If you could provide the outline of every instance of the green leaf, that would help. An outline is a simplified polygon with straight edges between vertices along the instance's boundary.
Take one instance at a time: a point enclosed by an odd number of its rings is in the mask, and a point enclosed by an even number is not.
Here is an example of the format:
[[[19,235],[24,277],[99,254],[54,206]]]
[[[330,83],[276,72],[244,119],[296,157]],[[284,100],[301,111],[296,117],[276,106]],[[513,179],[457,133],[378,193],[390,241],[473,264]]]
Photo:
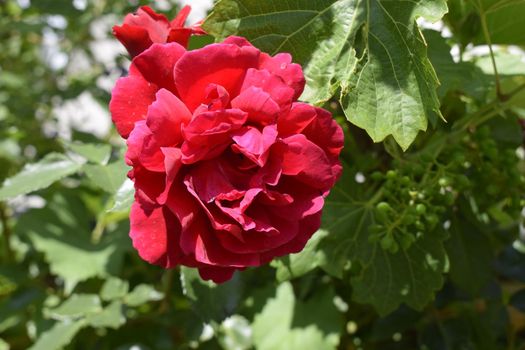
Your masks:
[[[110,328],[117,329],[124,324],[125,324],[126,320],[122,312],[123,306],[121,301],[115,300],[100,312],[88,314],[86,317],[87,323],[91,326],[97,328]]]
[[[0,337],[0,350],[8,350],[10,349],[10,345],[2,339]]]
[[[380,0],[263,1],[253,0],[221,0],[215,5],[214,10],[204,23],[205,30],[220,39],[232,34],[244,36],[263,51],[273,54],[280,52],[290,52],[296,61],[304,65],[307,87],[301,99],[315,103],[325,102],[340,89],[341,93],[340,100],[348,120],[366,131],[374,141],[379,142],[391,134],[403,149],[407,149],[419,132],[426,130],[428,118],[434,122],[441,116],[437,94],[438,80],[426,53],[426,45],[415,21],[420,16],[432,21],[437,21],[447,12],[445,0],[396,1]]]
[[[296,254],[292,254],[272,261],[271,265],[277,269],[276,276],[278,281],[282,282],[288,280],[299,277],[311,271],[319,266],[319,262],[322,258],[318,256],[320,253],[317,248],[319,243],[327,234],[327,232],[323,230],[318,230],[308,242],[303,250]]]
[[[484,101],[487,94],[493,87],[493,78],[485,74],[478,66],[471,62],[463,62],[455,63],[450,53],[451,47],[441,35],[441,33],[431,30],[426,30],[423,32],[428,45],[428,55],[435,69],[441,84],[438,90],[439,96],[443,97],[450,91],[460,91],[480,101]]]
[[[491,241],[485,234],[470,223],[463,217],[454,217],[451,223],[450,230],[450,238],[445,245],[448,256],[450,260],[450,277],[454,284],[463,290],[474,296],[478,295],[482,288],[488,284],[492,277],[491,267],[493,256]]]
[[[183,292],[192,302],[193,307],[198,315],[202,317],[208,323],[210,320],[221,321],[232,312],[235,306],[239,302],[240,294],[240,281],[237,274],[231,280],[222,284],[218,285],[210,281],[206,281],[202,280],[198,273],[197,269],[189,268],[181,266],[180,273],[181,283],[183,288]]]
[[[120,161],[116,161],[107,165],[95,165],[87,164],[83,166],[83,170],[84,170],[88,178],[95,184],[107,192],[112,194],[117,192],[125,181],[127,171],[129,170],[125,163]]]
[[[251,337],[252,331],[248,320],[242,316],[238,315],[232,315],[224,320],[221,324],[219,330],[219,335],[218,340],[224,349],[236,349],[238,350],[251,349],[253,346]]]
[[[93,294],[72,294],[67,300],[57,307],[48,311],[49,317],[53,318],[57,320],[61,320],[81,317],[88,314],[102,311],[102,308],[100,300],[98,296]]]
[[[119,299],[124,297],[128,292],[129,288],[129,284],[128,282],[115,277],[111,277],[107,279],[102,287],[100,294],[102,300],[107,301],[111,301],[115,299]]]
[[[442,273],[447,269],[447,259],[443,245],[446,235],[442,230],[426,232],[413,243],[407,250],[401,249],[394,253],[383,250],[379,242],[372,243],[369,239],[369,227],[377,222],[375,206],[370,202],[355,202],[345,186],[352,186],[345,173],[326,201],[323,219],[323,229],[329,233],[318,246],[324,253],[324,261],[320,262],[321,267],[341,278],[345,269],[350,263],[359,265],[361,269],[358,275],[350,277],[353,288],[353,299],[358,302],[372,304],[381,315],[385,315],[396,309],[401,303],[405,303],[411,307],[420,310],[433,299],[434,292],[441,288],[443,281]]]
[[[141,284],[135,287],[132,292],[125,296],[124,303],[130,306],[139,306],[147,302],[152,301],[157,301],[163,299],[163,294],[154,289],[151,285]]]
[[[252,325],[253,331],[253,340],[257,349],[262,350],[279,350],[292,349],[313,350],[336,349],[338,341],[337,334],[339,330],[335,330],[335,334],[325,334],[322,329],[322,323],[319,319],[315,322],[315,316],[320,316],[319,311],[323,314],[329,313],[329,318],[337,317],[336,311],[328,295],[318,299],[319,307],[312,308],[312,305],[302,305],[297,302],[295,298],[292,286],[288,281],[279,285],[275,298],[270,299],[260,313],[256,315]],[[308,314],[314,315],[314,323],[307,322],[301,317]]]
[[[78,198],[78,188],[72,195],[56,193],[48,202],[45,208],[31,210],[20,217],[15,229],[17,235],[28,237],[36,250],[43,253],[52,273],[62,277],[66,284],[66,292],[70,291],[79,282],[94,277],[104,277],[118,273],[125,252],[129,246],[129,242],[125,232],[128,228],[120,225],[116,231],[108,232],[98,244],[92,244],[91,239],[91,225],[86,207]]]
[[[41,334],[35,344],[28,349],[30,350],[56,350],[61,349],[68,345],[79,331],[85,326],[85,322],[82,320],[72,322],[70,321],[62,322],[58,322],[49,330]]]
[[[130,208],[134,200],[135,191],[133,182],[129,179],[126,179],[122,184],[116,193],[114,197],[115,202],[113,206],[108,212],[114,212],[129,211]]]
[[[83,157],[90,162],[98,164],[107,164],[111,154],[111,146],[107,144],[82,143],[78,142],[66,142],[65,146],[73,152]]]
[[[21,172],[5,181],[0,189],[0,200],[3,200],[45,188],[49,186],[56,181],[61,179],[78,171],[83,164],[74,161],[62,154],[54,153],[50,153],[37,163],[26,165]]]

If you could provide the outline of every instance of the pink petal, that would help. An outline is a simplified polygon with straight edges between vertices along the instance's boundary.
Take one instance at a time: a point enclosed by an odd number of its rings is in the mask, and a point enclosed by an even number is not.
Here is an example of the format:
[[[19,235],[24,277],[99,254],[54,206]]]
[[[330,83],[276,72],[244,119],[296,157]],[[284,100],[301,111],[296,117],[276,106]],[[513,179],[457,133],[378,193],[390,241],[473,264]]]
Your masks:
[[[294,94],[294,90],[284,83],[282,79],[278,76],[273,74],[266,70],[258,70],[250,68],[248,70],[241,89],[243,91],[252,87],[257,87],[268,93],[273,100],[278,104],[281,112],[288,112],[293,101]]]
[[[248,46],[249,47],[253,47],[253,46],[246,38],[237,36],[229,36],[221,43],[226,44],[233,44],[240,47]]]
[[[262,134],[257,128],[249,127],[244,128],[233,133],[232,139],[236,142],[232,146],[233,149],[243,154],[255,163],[262,167],[268,159],[270,147],[276,142],[277,132],[275,125],[269,125],[264,128]]]
[[[298,64],[293,64],[291,55],[287,53],[280,53],[272,57],[266,54],[261,54],[260,69],[265,69],[278,76],[289,86],[295,91],[294,100],[298,98],[303,92],[305,85],[305,78],[301,66]]]
[[[191,111],[195,110],[202,102],[205,98],[206,92],[206,87],[210,84],[217,84],[223,86],[228,92],[230,96],[236,96],[238,93],[247,70],[249,68],[257,66],[259,57],[259,51],[252,47],[239,47],[235,45],[227,44],[212,44],[199,49],[187,52],[178,62],[175,67],[174,73],[175,77],[175,84],[179,95]]]

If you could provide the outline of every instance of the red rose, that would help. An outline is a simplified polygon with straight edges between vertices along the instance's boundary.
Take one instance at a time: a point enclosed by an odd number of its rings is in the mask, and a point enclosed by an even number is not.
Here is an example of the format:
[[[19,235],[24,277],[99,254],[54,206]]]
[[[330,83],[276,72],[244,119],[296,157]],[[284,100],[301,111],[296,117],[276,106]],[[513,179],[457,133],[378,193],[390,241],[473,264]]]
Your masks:
[[[222,43],[209,45],[201,49],[189,51],[177,43],[155,44],[132,60],[129,76],[120,79],[113,90],[110,110],[118,131],[127,141],[126,162],[133,167],[128,176],[135,182],[136,196],[130,213],[132,243],[144,260],[168,268],[181,264],[198,268],[202,277],[217,282],[229,280],[235,270],[267,263],[275,257],[301,251],[310,237],[319,227],[324,199],[342,171],[338,157],[343,145],[343,132],[328,111],[298,101],[305,83],[301,67],[292,63],[290,54],[282,53],[273,57],[261,52],[243,38],[230,37]]]
[[[187,48],[189,37],[193,34],[201,35],[205,33],[198,24],[190,27],[184,27],[185,21],[191,10],[191,6],[185,6],[171,23],[164,15],[157,13],[148,6],[143,6],[134,14],[129,14],[125,17],[123,26],[113,26],[113,33],[118,40],[124,45],[131,56],[133,57],[139,54],[148,48],[154,43],[159,43],[176,42]]]

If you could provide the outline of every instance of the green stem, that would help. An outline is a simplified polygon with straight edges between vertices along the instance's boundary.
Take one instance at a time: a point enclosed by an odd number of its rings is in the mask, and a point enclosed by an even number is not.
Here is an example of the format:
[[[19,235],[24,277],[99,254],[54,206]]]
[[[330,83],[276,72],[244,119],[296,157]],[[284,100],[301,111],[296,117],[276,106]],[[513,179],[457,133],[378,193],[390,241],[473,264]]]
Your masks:
[[[481,25],[485,39],[489,48],[490,55],[493,68],[495,76],[496,88],[496,92],[499,99],[503,100],[506,96],[502,93],[500,79],[493,50],[491,38],[489,33],[486,19],[486,15],[482,5],[479,0],[478,0],[478,10],[480,14]]]
[[[11,248],[11,240],[12,232],[8,220],[7,209],[4,203],[0,203],[0,220],[2,224],[3,230],[2,236],[3,236],[5,248],[6,260],[7,263],[12,262],[14,254]]]

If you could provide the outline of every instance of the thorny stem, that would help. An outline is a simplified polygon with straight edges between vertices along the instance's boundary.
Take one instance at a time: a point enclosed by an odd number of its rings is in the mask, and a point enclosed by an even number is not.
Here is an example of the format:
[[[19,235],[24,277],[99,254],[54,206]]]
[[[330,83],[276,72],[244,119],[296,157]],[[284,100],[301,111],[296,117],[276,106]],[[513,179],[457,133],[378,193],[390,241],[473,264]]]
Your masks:
[[[2,224],[3,231],[2,234],[4,241],[6,257],[6,262],[10,263],[13,259],[13,252],[11,248],[11,240],[12,232],[8,220],[7,209],[4,203],[0,202],[0,220]]]

